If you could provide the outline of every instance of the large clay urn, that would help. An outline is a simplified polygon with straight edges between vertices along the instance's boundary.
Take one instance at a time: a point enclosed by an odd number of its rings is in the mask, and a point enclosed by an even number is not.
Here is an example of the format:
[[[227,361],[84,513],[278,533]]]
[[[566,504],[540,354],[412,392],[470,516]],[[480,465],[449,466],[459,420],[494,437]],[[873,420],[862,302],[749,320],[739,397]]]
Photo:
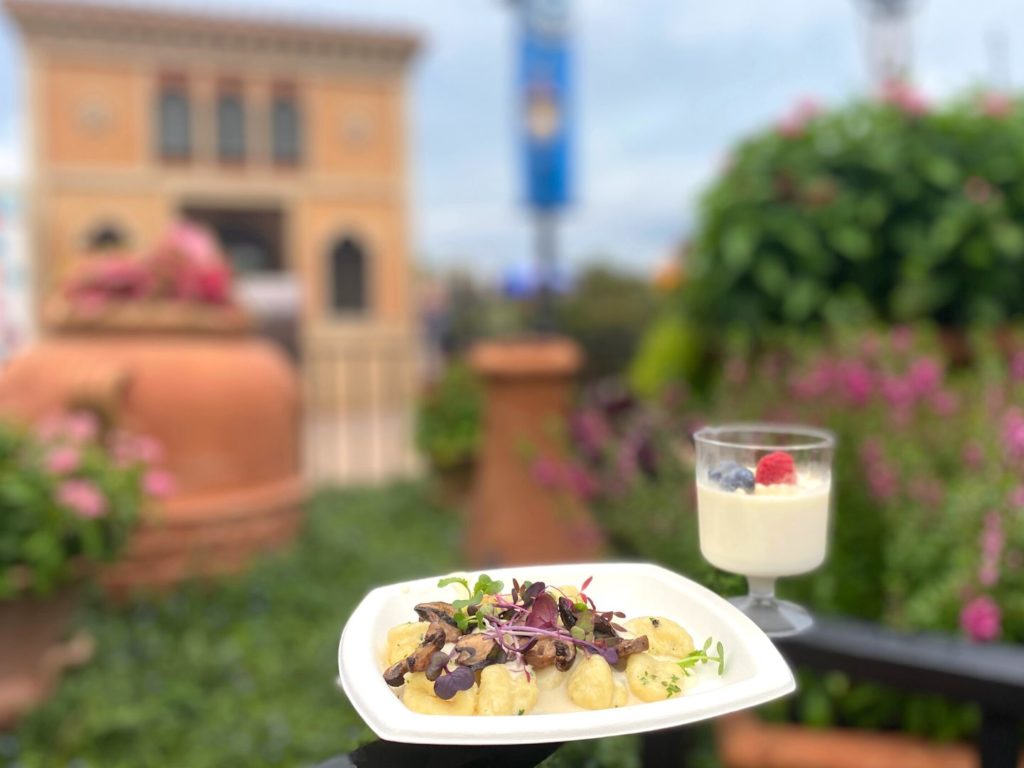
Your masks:
[[[582,362],[581,350],[573,341],[555,336],[481,342],[470,352],[470,364],[483,381],[485,400],[483,437],[466,529],[465,554],[471,565],[478,566],[587,561],[599,558],[603,546],[600,531],[584,504],[570,494],[545,488],[532,474],[536,457],[555,462],[563,458],[566,447],[560,437],[569,415],[574,380]]]
[[[155,437],[164,447],[163,465],[175,476],[175,491],[148,514],[121,560],[101,578],[109,590],[118,594],[137,586],[162,587],[189,577],[232,572],[244,567],[255,553],[283,546],[292,540],[299,526],[303,493],[299,460],[299,394],[294,371],[275,346],[230,324],[219,331],[211,327],[188,333],[169,330],[67,330],[39,342],[10,362],[0,377],[0,414],[31,424],[76,403],[108,408],[125,428]]]

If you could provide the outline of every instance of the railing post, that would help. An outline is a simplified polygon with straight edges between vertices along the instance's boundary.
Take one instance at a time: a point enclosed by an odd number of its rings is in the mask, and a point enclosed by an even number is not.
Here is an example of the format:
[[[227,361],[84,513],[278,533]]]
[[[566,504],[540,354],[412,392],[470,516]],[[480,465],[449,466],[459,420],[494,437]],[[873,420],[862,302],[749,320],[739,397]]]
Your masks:
[[[1018,724],[1019,717],[990,709],[983,709],[982,722],[978,738],[978,747],[980,759],[980,768],[1018,768],[1018,749],[1019,745]]]

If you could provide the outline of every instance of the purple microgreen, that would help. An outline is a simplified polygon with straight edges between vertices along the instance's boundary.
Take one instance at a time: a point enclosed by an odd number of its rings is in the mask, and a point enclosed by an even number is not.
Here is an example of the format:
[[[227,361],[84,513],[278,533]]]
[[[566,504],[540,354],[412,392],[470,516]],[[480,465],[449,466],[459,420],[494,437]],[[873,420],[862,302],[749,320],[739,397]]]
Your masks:
[[[611,623],[610,626],[615,630],[618,632],[627,632],[626,628],[616,623]]]
[[[582,593],[589,587],[593,580],[593,576],[588,576],[585,580],[581,586],[579,591]]]
[[[450,672],[445,671],[434,683],[434,692],[440,699],[449,700],[455,696],[457,692],[467,690],[475,684],[475,674],[469,667],[460,666]]]
[[[545,592],[543,592],[535,598],[529,615],[526,619],[526,625],[530,627],[551,628],[557,627],[558,613],[557,605],[553,597]]]
[[[438,650],[430,658],[427,666],[425,670],[425,676],[428,681],[435,681],[446,667],[449,660],[449,655]]]
[[[533,582],[524,590],[522,597],[523,605],[529,607],[537,597],[545,591],[546,586],[544,582]]]

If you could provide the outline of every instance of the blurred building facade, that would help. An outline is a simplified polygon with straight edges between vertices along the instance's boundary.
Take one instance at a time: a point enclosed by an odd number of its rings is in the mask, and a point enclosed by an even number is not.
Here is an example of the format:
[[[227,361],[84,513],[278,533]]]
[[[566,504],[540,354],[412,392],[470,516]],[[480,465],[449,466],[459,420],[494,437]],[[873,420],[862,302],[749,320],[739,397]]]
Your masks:
[[[34,312],[31,300],[32,294],[28,258],[28,248],[24,209],[24,193],[19,179],[0,178],[0,361],[6,360],[32,338],[34,323]]]
[[[315,24],[305,25],[49,0],[7,0],[6,6],[24,34],[32,150],[32,229],[38,307],[76,261],[107,250],[147,247],[170,221],[185,216],[216,231],[238,276],[264,285],[277,279],[298,286],[297,327],[307,415],[307,468],[314,479],[370,481],[410,471],[415,460],[410,441],[414,384],[415,340],[408,235],[405,92],[407,75],[418,43],[407,33]]]

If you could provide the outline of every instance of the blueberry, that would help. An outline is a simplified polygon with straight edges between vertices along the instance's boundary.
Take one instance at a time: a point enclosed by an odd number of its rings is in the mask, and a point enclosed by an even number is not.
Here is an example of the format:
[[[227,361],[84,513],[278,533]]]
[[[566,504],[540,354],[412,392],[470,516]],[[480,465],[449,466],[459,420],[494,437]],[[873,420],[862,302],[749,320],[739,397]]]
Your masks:
[[[709,479],[725,490],[732,491],[739,489],[752,492],[755,486],[755,478],[753,472],[734,461],[725,461],[718,464],[709,471]]]

